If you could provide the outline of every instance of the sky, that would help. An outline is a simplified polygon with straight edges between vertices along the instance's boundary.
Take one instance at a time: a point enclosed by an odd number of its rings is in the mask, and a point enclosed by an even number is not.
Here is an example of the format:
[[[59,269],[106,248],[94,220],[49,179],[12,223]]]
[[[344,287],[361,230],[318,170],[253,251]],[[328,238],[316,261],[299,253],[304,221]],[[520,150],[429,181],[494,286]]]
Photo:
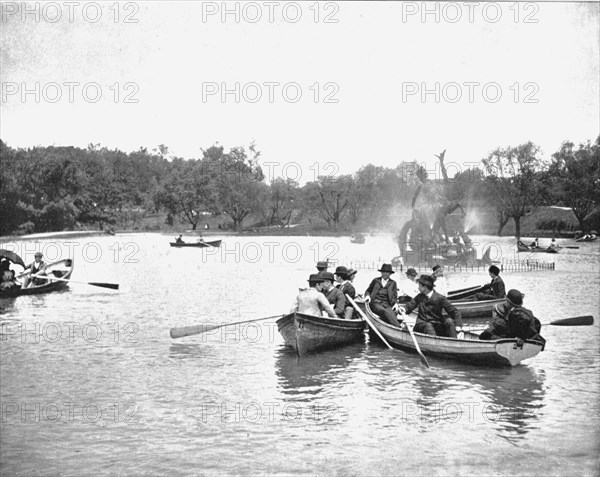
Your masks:
[[[268,179],[279,176],[306,182],[322,175],[352,173],[368,163],[389,167],[415,160],[437,176],[435,155],[445,150],[450,173],[474,165],[495,149],[530,141],[540,146],[544,157],[549,158],[565,139],[577,143],[593,140],[600,134],[599,3],[335,2],[154,2],[2,2],[0,67],[1,83],[0,138],[11,147],[100,145],[128,152],[166,144],[172,156],[200,158],[202,149],[217,143],[227,148],[255,143]]]

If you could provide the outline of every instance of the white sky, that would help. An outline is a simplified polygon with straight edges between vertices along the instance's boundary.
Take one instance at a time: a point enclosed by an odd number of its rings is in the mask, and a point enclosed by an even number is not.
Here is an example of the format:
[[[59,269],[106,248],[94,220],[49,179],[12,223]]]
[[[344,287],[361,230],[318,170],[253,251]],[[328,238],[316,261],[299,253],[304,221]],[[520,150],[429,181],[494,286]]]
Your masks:
[[[99,11],[93,2],[30,3],[25,16],[22,2],[2,2],[2,92],[0,137],[11,147],[58,144],[85,147],[89,142],[126,151],[166,144],[172,154],[187,158],[200,157],[200,149],[218,142],[227,148],[256,141],[264,162],[280,162],[272,171],[281,176],[284,164],[295,162],[301,165],[301,184],[314,178],[317,162],[321,173],[351,173],[368,162],[392,168],[402,161],[419,160],[432,170],[436,154],[447,148],[446,161],[461,164],[478,161],[496,147],[534,141],[548,158],[567,139],[578,143],[599,135],[599,4],[562,3],[428,4],[427,9],[439,11],[439,23],[432,13],[423,18],[424,2],[333,2],[309,3],[273,2],[273,23],[269,18],[269,2],[228,3],[229,10],[239,9],[238,23],[233,13],[222,19],[223,2],[106,2]],[[437,81],[441,90],[452,81],[461,85],[462,98],[453,104],[457,89],[448,85],[437,103],[433,93],[422,99],[420,93],[403,97],[403,89],[423,83],[431,90]],[[220,93],[202,98],[203,85],[224,83],[232,90],[237,81],[246,93],[237,104],[232,93],[222,101]],[[495,103],[485,100],[481,86],[496,82],[503,96]],[[282,95],[283,84],[297,82],[303,95],[297,103]],[[84,98],[83,85],[96,82],[103,96],[95,103]],[[251,104],[257,89],[245,86],[253,82],[261,85],[262,99]],[[268,82],[275,82],[273,102],[269,102]],[[465,82],[475,82],[473,103]],[[338,103],[324,103],[324,97],[331,92]],[[318,103],[314,101],[314,83],[320,83]],[[66,82],[74,82],[72,103]],[[302,16],[295,24],[291,21],[299,8]],[[491,85],[487,91],[491,100],[497,90]],[[138,103],[125,103],[128,92]],[[519,83],[519,99],[515,102],[515,83]],[[92,85],[86,91],[91,99],[96,90]],[[34,92],[38,83],[39,93],[22,94],[26,88]],[[286,170],[289,177],[297,175],[294,168]],[[524,102],[528,93],[537,103]],[[260,9],[261,20],[251,23]],[[126,15],[138,23],[124,23]],[[326,15],[338,23],[325,23]],[[115,103],[115,89],[121,93]]]

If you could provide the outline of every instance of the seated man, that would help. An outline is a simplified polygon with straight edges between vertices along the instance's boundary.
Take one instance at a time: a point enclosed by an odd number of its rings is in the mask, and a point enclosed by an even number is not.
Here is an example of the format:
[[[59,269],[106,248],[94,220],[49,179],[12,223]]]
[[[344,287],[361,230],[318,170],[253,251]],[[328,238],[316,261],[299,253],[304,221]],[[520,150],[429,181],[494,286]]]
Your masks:
[[[421,275],[418,281],[420,293],[406,305],[401,305],[404,309],[406,313],[411,313],[414,309],[418,309],[417,319],[413,331],[427,334],[457,338],[457,332],[459,338],[463,338],[462,321],[460,313],[448,298],[434,291],[434,282],[432,277],[427,275]],[[442,316],[444,310],[450,316]]]
[[[341,290],[333,285],[335,280],[334,275],[330,272],[322,272],[320,275],[322,279],[321,287],[321,291],[325,296],[334,309],[337,318],[343,319],[346,306],[346,299]]]
[[[507,315],[511,308],[508,300],[503,303],[496,304],[492,312],[492,320],[487,325],[484,331],[479,336],[479,340],[496,340],[508,337],[507,336]]]
[[[507,317],[507,338],[517,338],[518,342],[529,340],[539,341],[545,344],[546,340],[540,335],[541,327],[541,322],[534,316],[530,310],[522,306],[524,296],[519,290],[511,289],[507,295],[507,301],[510,307]]]
[[[182,240],[182,235],[180,235],[180,236],[176,238],[176,243],[184,243],[183,238]]]
[[[322,316],[322,311],[325,311],[330,318],[337,318],[334,310],[325,297],[321,292],[321,284],[323,281],[321,276],[317,274],[311,274],[308,281],[310,287],[306,289],[301,289],[290,311],[290,313],[298,312],[315,316]]]
[[[346,294],[350,296],[354,300],[357,294],[353,285],[349,279],[349,273],[345,266],[337,266],[335,273],[335,279],[337,282],[337,286],[346,301]],[[343,318],[348,319],[352,319],[354,315],[355,311],[353,306],[349,303],[345,303],[345,307],[344,314]]]
[[[29,270],[30,274],[26,276],[23,281],[23,288],[34,286],[38,286],[46,283],[45,279],[39,277],[35,277],[32,275],[44,275],[44,266],[46,265],[43,259],[43,254],[40,252],[36,252],[34,257],[34,261],[25,268],[25,271]]]
[[[398,295],[396,282],[389,277],[395,272],[390,264],[383,264],[379,271],[382,277],[374,278],[365,292],[365,302],[370,302],[372,311],[384,320],[396,326],[401,326],[396,316],[396,311],[398,306],[397,301]]]
[[[415,297],[419,294],[418,284],[416,279],[417,273],[414,268],[408,268],[406,272],[406,278],[400,282],[399,292],[398,293],[399,297],[398,299],[399,303],[408,303]]]
[[[500,270],[497,266],[493,265],[488,268],[489,275],[492,279],[490,283],[486,285],[484,291],[476,294],[471,297],[466,298],[465,301],[478,301],[498,299],[506,297],[505,285],[503,281],[499,276]]]

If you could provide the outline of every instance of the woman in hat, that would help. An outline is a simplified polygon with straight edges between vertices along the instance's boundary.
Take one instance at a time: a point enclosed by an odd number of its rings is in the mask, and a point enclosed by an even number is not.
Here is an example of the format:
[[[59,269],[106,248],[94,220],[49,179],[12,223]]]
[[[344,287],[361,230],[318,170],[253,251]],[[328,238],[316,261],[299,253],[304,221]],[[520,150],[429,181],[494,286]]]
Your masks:
[[[391,264],[383,264],[379,272],[381,272],[381,277],[374,278],[365,292],[365,302],[370,302],[372,311],[384,320],[396,326],[401,326],[396,316],[398,293],[397,283],[390,277],[394,272]]]
[[[320,290],[323,279],[319,274],[311,274],[308,281],[309,285],[309,288],[301,290],[296,299],[290,313],[298,312],[308,314],[315,316],[322,316],[322,311],[325,311],[329,317],[333,318],[337,317],[332,306],[329,303],[327,299]]]

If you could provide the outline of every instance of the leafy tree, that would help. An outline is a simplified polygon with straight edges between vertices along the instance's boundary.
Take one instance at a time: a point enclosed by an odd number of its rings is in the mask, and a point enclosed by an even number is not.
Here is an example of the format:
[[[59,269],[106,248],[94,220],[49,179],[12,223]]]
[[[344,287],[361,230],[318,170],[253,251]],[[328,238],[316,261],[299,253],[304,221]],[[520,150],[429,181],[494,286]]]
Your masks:
[[[521,238],[520,220],[525,214],[526,208],[537,204],[540,198],[541,185],[539,173],[542,167],[542,160],[538,157],[539,147],[530,142],[514,147],[498,148],[482,161],[486,178],[490,188],[490,198],[491,204],[513,219],[515,223],[515,234],[517,238]]]
[[[593,145],[589,141],[585,144],[580,144],[577,149],[572,142],[564,141],[560,148],[552,157],[552,162],[548,172],[550,196],[555,200],[559,200],[561,204],[571,208],[580,225],[581,231],[586,231],[586,224],[584,219],[600,204],[600,135]]]

